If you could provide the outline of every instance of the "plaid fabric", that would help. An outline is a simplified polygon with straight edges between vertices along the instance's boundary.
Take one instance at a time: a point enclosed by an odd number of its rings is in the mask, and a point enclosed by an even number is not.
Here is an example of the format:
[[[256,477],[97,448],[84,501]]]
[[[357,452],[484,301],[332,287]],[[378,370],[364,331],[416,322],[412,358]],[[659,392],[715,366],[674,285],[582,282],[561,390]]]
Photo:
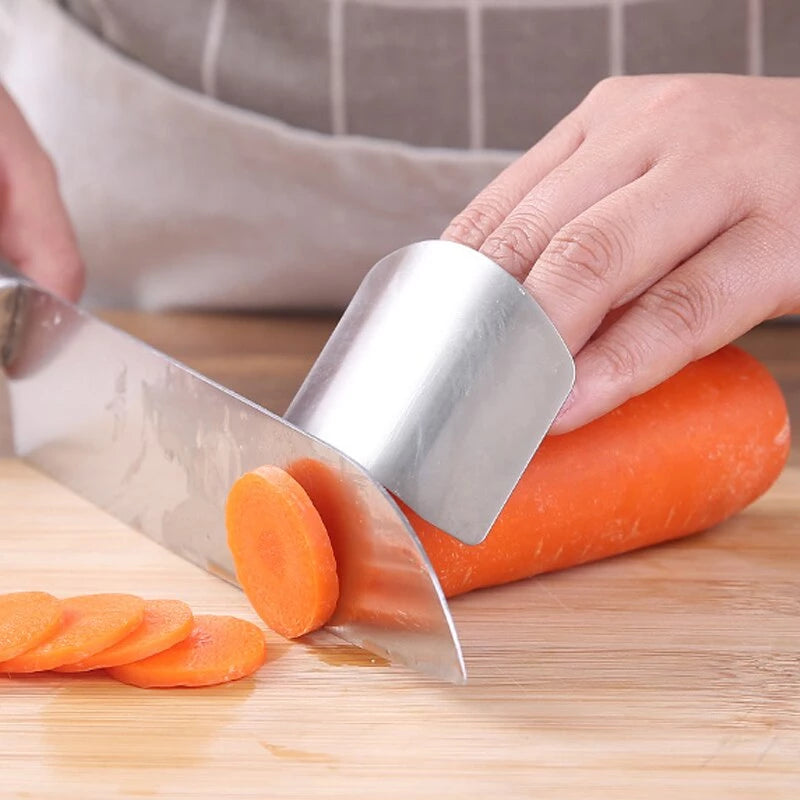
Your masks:
[[[513,150],[527,148],[575,105],[597,81],[609,75],[660,72],[722,72],[800,76],[800,0],[169,0],[61,0],[61,5],[121,52],[181,85],[302,128],[332,134],[392,139],[419,146]]]

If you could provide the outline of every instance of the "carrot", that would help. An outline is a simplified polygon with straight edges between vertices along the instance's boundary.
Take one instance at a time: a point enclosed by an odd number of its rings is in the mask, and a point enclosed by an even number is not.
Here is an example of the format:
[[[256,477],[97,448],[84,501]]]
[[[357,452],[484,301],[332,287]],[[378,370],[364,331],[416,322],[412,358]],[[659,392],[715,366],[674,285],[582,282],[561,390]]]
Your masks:
[[[335,609],[339,593],[336,564],[330,540],[319,514],[301,485],[285,471],[275,466],[264,466],[239,478],[229,492],[226,509],[226,526],[237,577],[252,606],[269,628],[288,638],[298,637],[324,625]]]
[[[581,429],[545,439],[485,541],[477,546],[463,545],[400,504],[418,534],[448,597],[616,555],[708,529],[741,510],[767,490],[784,467],[789,451],[789,420],[782,392],[768,371],[754,358],[732,345],[689,365],[667,381]],[[238,537],[252,546],[233,556],[251,575],[250,602],[260,574],[266,572],[271,553],[254,545],[261,530],[270,530],[285,484],[274,481],[268,486],[269,504],[248,500],[259,480],[246,476],[228,507],[230,525],[232,510],[238,511]],[[331,533],[337,556],[354,549],[346,534],[358,509],[332,471],[317,462],[305,459],[289,468],[313,499]],[[294,572],[303,570],[303,581],[289,582],[285,591],[305,592],[307,586],[316,587],[328,573],[310,577],[315,568],[302,536],[286,535],[280,541],[282,556]],[[259,594],[257,610],[266,622],[299,600],[272,591]],[[363,617],[366,608],[351,609]]]
[[[14,658],[35,647],[53,635],[61,621],[62,613],[60,601],[48,593],[33,591],[31,592],[18,592],[0,595],[0,662]]]
[[[186,639],[166,650],[142,660],[108,669],[108,674],[118,681],[143,688],[192,687],[208,686],[233,681],[253,673],[264,663],[266,652],[264,636],[258,627],[249,622],[231,616],[199,615],[194,618],[193,629]]]
[[[362,624],[405,629],[417,624],[421,630],[425,630],[427,609],[416,604],[420,576],[416,558],[409,559],[408,544],[403,542],[380,542],[380,552],[372,551],[376,541],[364,528],[364,520],[368,514],[356,488],[335,469],[315,459],[303,458],[290,464],[286,469],[304,488],[318,511],[329,534],[337,564],[337,571],[341,592],[336,608],[337,617]]]
[[[193,627],[193,613],[186,603],[176,600],[149,600],[145,602],[142,623],[131,633],[120,641],[94,655],[82,660],[58,667],[53,671],[69,673],[80,672],[117,666],[141,660],[163,651],[184,640],[190,633]]]
[[[363,591],[365,580],[364,567],[371,568],[378,560],[370,550],[374,545],[373,539],[363,533],[366,511],[355,487],[343,478],[339,472],[326,464],[311,458],[304,458],[287,465],[287,471],[303,488],[319,514],[330,540],[336,564],[339,592],[336,610],[348,618],[353,616],[355,609],[363,605]],[[375,576],[378,581],[385,583],[385,572]],[[403,564],[402,558],[393,561],[393,566]]]
[[[50,670],[69,662],[85,659],[109,647],[126,636],[141,623],[143,618],[144,602],[141,598],[125,594],[95,594],[72,597],[62,601],[62,620],[52,637],[24,653],[0,663],[0,673],[26,673]]]
[[[744,508],[768,489],[784,467],[790,447],[789,420],[783,395],[769,372],[754,358],[732,345],[689,365],[667,381],[579,430],[545,439],[483,544],[464,546],[405,508],[448,597],[615,555],[708,529]]]

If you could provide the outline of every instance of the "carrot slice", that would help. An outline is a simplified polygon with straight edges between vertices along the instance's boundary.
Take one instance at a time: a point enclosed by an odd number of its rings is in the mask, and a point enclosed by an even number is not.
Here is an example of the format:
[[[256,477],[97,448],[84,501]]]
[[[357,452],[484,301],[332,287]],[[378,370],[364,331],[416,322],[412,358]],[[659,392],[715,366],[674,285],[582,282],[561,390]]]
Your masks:
[[[228,543],[233,556],[237,577],[252,606],[269,628],[289,639],[298,637],[324,625],[335,609],[339,594],[339,585],[331,542],[319,514],[301,485],[285,471],[275,466],[264,466],[239,478],[230,490],[226,510]]]
[[[58,667],[53,671],[69,673],[81,672],[117,666],[141,660],[163,651],[184,640],[191,633],[193,626],[193,613],[186,603],[176,600],[149,600],[145,602],[143,621],[134,631],[117,643],[86,659]]]
[[[30,650],[16,657],[0,663],[0,673],[27,673],[50,670],[67,663],[87,658],[119,641],[135,629],[143,620],[144,602],[140,597],[124,594],[95,594],[72,597],[62,601],[62,620],[52,637]]]
[[[266,652],[264,635],[258,627],[247,621],[230,616],[196,615],[191,633],[187,638],[170,648],[146,659],[108,669],[108,674],[118,681],[142,688],[197,687],[213,685],[233,681],[252,674],[264,663]]]
[[[0,595],[0,662],[14,658],[35,647],[53,635],[60,623],[62,615],[61,602],[56,598],[45,592],[31,591],[33,592],[18,592]]]

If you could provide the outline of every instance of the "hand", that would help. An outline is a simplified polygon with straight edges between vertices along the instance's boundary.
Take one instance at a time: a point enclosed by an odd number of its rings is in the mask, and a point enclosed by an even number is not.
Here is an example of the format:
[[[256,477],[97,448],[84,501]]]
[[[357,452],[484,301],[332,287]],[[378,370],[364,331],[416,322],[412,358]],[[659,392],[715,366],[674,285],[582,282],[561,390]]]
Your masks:
[[[9,95],[0,87],[0,255],[22,273],[45,288],[70,300],[78,300],[83,287],[84,269],[67,213],[61,199],[54,167]]]
[[[576,385],[553,428],[554,434],[576,428],[668,378],[689,362],[720,348],[762,321],[800,307],[800,79],[754,78],[722,75],[617,77],[601,82],[576,109],[477,196],[452,222],[442,237],[477,248],[522,281],[550,317],[576,358]]]

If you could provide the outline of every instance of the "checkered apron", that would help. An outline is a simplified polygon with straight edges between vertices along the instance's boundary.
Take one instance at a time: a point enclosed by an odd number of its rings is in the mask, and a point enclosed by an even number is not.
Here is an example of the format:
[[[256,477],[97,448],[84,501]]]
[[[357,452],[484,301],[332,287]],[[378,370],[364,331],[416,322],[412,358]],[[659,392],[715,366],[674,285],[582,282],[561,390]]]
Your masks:
[[[800,74],[800,2],[796,0],[168,0],[0,0],[0,74],[56,162],[89,271],[88,303],[146,308],[195,307],[306,309],[343,307],[369,266],[393,248],[438,234],[477,191],[572,108],[598,80],[611,74],[709,71],[760,74]]]

